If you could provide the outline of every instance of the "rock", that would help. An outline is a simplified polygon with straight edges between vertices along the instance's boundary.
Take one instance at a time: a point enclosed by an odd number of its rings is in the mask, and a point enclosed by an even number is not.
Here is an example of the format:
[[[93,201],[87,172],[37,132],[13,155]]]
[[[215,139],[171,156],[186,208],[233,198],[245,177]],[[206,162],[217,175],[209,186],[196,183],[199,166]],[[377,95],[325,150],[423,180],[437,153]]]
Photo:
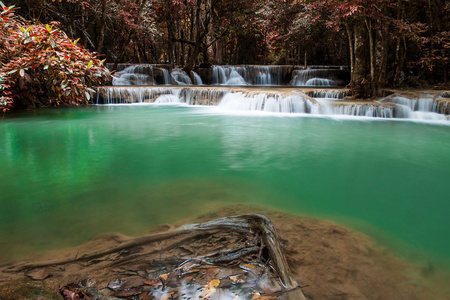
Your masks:
[[[48,277],[50,276],[48,272],[45,268],[40,268],[38,269],[33,269],[31,270],[26,272],[25,275],[35,280],[43,280]]]

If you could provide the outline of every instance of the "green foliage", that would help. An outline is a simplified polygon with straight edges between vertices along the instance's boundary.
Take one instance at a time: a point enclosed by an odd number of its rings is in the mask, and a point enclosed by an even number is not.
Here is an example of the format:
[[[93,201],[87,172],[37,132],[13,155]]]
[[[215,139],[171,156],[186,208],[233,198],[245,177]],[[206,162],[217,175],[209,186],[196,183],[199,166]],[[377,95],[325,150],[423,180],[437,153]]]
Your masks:
[[[0,108],[4,111],[13,107],[43,105],[80,105],[87,104],[94,90],[90,86],[102,84],[110,78],[110,73],[96,56],[85,49],[77,45],[77,41],[70,40],[64,32],[58,28],[58,23],[54,22],[50,24],[31,24],[20,19],[14,15],[15,6],[6,7],[0,2],[1,7],[0,32],[0,60],[2,64],[0,68]]]

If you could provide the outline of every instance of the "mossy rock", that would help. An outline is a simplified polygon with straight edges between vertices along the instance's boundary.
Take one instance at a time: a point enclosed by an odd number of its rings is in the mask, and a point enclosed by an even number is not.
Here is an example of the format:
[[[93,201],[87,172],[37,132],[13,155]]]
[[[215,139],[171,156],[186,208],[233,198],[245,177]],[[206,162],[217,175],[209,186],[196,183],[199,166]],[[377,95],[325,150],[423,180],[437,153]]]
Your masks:
[[[13,281],[0,284],[0,300],[17,300],[22,299],[45,300],[63,300],[64,298],[57,292],[39,283],[29,282],[16,281]]]

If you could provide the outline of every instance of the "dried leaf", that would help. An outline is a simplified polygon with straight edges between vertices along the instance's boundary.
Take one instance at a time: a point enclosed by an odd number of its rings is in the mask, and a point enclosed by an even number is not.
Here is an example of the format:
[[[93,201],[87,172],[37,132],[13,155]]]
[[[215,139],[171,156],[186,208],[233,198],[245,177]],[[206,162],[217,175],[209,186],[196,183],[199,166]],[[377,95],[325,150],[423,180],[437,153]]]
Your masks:
[[[207,298],[205,297],[210,297],[212,294],[216,292],[216,287],[220,284],[220,280],[218,279],[212,279],[206,284],[202,290],[200,297]]]
[[[240,275],[234,275],[236,276],[231,276],[229,277],[231,281],[233,281],[235,283],[243,283],[244,281],[241,277],[240,279]]]
[[[175,292],[170,292],[172,293],[167,293],[162,296],[161,296],[160,300],[166,300],[170,298],[171,298],[174,293]]]
[[[152,286],[158,286],[162,285],[162,282],[159,280],[148,280],[144,282],[144,284]]]
[[[254,296],[250,299],[253,300],[257,300],[261,299],[261,294],[257,291],[252,295]]]
[[[163,280],[167,280],[169,273],[167,273],[160,275],[159,278]]]
[[[114,292],[112,295],[112,296],[117,297],[128,297],[139,294],[143,291],[139,288],[131,288],[133,289],[128,289],[120,291]]]

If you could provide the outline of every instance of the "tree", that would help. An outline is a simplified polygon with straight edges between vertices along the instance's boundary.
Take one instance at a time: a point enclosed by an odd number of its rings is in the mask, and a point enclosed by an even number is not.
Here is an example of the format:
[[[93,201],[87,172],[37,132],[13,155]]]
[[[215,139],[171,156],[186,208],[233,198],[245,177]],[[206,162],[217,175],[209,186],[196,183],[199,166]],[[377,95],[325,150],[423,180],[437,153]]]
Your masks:
[[[87,104],[94,90],[88,86],[101,84],[109,80],[109,72],[96,56],[77,44],[78,40],[72,41],[64,32],[58,28],[59,24],[55,22],[46,25],[34,24],[22,20],[14,15],[15,6],[6,6],[0,1],[1,8],[0,31],[1,38],[0,51],[0,59],[1,63],[0,72],[1,109],[5,110],[14,107],[21,107],[57,105],[78,105]]]

